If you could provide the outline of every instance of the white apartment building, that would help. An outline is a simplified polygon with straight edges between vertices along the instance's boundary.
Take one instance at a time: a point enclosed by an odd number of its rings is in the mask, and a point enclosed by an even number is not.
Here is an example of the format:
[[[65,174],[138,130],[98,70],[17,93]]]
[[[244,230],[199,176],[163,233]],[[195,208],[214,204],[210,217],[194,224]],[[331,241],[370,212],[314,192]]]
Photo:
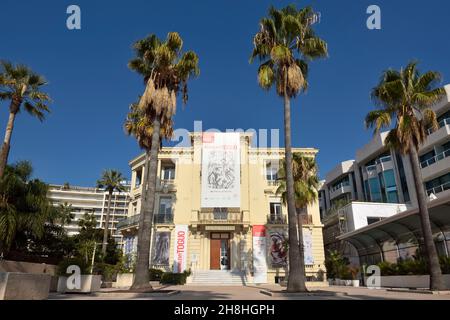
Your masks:
[[[103,189],[86,187],[59,185],[50,185],[49,191],[48,195],[54,206],[58,206],[62,204],[66,204],[71,205],[74,218],[69,225],[64,225],[69,235],[76,235],[79,231],[78,221],[87,213],[95,215],[97,222],[97,228],[104,228],[108,204],[108,193]],[[109,227],[115,240],[120,243],[122,238],[120,234],[116,232],[116,226],[119,221],[127,217],[128,213],[129,198],[129,191],[124,192],[114,192],[111,204],[110,219]]]
[[[356,231],[407,210],[414,210],[417,206],[416,192],[409,157],[402,155],[386,146],[385,140],[388,132],[379,133],[367,144],[356,151],[356,159],[342,162],[327,174],[319,193],[322,219],[324,224],[324,242],[326,249],[339,249],[339,242],[335,239],[338,235]],[[438,118],[439,128],[435,131],[429,130],[427,140],[421,147],[419,151],[419,158],[422,170],[422,177],[425,188],[431,199],[442,199],[450,196],[450,85],[446,85],[445,89],[447,93],[441,102],[432,107]]]

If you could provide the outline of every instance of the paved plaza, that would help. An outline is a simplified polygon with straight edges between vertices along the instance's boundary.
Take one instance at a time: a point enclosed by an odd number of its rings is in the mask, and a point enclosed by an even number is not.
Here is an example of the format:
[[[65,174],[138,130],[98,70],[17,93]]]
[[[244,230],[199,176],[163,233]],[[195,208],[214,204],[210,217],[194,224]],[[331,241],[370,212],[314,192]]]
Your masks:
[[[261,290],[267,289],[272,290],[281,290],[282,288],[276,285],[271,286],[196,286],[184,285],[186,286],[172,286],[156,287],[157,289],[172,290],[176,290],[180,292],[171,296],[157,297],[149,297],[144,294],[120,293],[112,293],[110,289],[102,289],[101,293],[81,295],[83,294],[50,294],[49,299],[52,300],[141,300],[450,300],[450,295],[441,295],[410,292],[395,292],[384,289],[372,290],[365,288],[341,287],[332,286],[334,287],[311,289],[311,292],[318,292],[316,295],[295,297],[272,297],[261,293]]]

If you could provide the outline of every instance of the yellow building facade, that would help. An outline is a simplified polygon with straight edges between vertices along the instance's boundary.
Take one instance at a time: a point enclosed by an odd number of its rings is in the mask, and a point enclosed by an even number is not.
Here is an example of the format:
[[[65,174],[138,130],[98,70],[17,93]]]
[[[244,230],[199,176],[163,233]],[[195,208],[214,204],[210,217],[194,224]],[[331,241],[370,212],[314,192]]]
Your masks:
[[[243,274],[249,283],[275,283],[285,277],[287,257],[285,242],[288,236],[287,229],[287,209],[276,192],[278,187],[277,174],[280,160],[284,158],[284,148],[260,148],[252,147],[252,135],[243,133],[223,134],[224,139],[234,138],[233,147],[219,144],[208,151],[210,158],[206,158],[207,148],[206,142],[218,140],[219,135],[200,133],[191,133],[191,147],[162,148],[159,154],[158,171],[158,182],[155,205],[150,263],[152,267],[178,272],[189,269],[194,273],[202,271],[219,270]],[[300,211],[299,217],[303,223],[305,251],[306,275],[309,281],[324,283],[325,279],[324,252],[322,232],[318,202]],[[124,237],[123,246],[124,253],[129,257],[135,256],[137,241],[137,232],[141,202],[145,155],[143,154],[129,162],[132,172],[131,191],[128,218],[119,223],[118,228]],[[292,152],[298,152],[314,158],[319,150],[311,148],[294,148]],[[207,191],[206,184],[212,188]]]

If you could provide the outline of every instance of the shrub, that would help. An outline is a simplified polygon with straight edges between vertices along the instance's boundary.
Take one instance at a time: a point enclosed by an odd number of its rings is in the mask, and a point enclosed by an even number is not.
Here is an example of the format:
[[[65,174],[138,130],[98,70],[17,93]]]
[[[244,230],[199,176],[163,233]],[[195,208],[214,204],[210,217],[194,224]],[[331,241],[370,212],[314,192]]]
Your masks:
[[[183,285],[186,283],[187,275],[187,273],[176,273],[166,272],[165,274],[164,272],[161,278],[161,284]]]
[[[381,262],[377,265],[380,269],[381,275],[384,276],[396,275],[397,274],[396,265],[388,262]]]
[[[440,258],[440,262],[441,268],[443,274],[450,274],[450,257],[441,256]]]
[[[162,277],[162,276],[164,273],[162,270],[158,269],[153,269],[153,268],[149,270],[150,277],[150,281],[161,281]]]
[[[397,274],[400,275],[423,275],[428,274],[428,272],[427,265],[425,261],[421,259],[419,260],[407,259],[409,260],[402,260],[397,263]]]

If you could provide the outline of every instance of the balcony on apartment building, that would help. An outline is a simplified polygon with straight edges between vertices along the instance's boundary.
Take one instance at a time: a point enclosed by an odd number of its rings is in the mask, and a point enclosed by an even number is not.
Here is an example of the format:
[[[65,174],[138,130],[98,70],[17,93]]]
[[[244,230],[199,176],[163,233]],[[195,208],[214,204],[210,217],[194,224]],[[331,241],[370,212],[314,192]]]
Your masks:
[[[366,180],[372,178],[378,177],[378,173],[394,168],[394,163],[392,158],[389,154],[389,156],[385,156],[380,158],[375,161],[375,164],[367,166],[366,167],[364,171],[363,169],[363,176],[364,180]]]
[[[334,199],[347,193],[352,193],[352,188],[349,181],[345,181],[335,186],[330,188],[330,200]]]
[[[436,130],[428,129],[427,133],[428,135],[427,139],[423,145],[421,146],[421,150],[425,150],[430,149],[435,145],[440,143],[443,141],[447,140],[450,135],[450,116],[449,118],[445,118],[439,121],[438,124],[439,128]]]
[[[204,225],[232,225],[243,224],[249,220],[247,216],[244,212],[227,210],[227,208],[218,208],[211,211],[205,211],[195,212],[191,221],[193,224]]]
[[[446,171],[450,168],[450,148],[424,161],[422,161],[420,165],[422,169],[422,177],[424,181],[429,180],[437,176],[438,176]]]

